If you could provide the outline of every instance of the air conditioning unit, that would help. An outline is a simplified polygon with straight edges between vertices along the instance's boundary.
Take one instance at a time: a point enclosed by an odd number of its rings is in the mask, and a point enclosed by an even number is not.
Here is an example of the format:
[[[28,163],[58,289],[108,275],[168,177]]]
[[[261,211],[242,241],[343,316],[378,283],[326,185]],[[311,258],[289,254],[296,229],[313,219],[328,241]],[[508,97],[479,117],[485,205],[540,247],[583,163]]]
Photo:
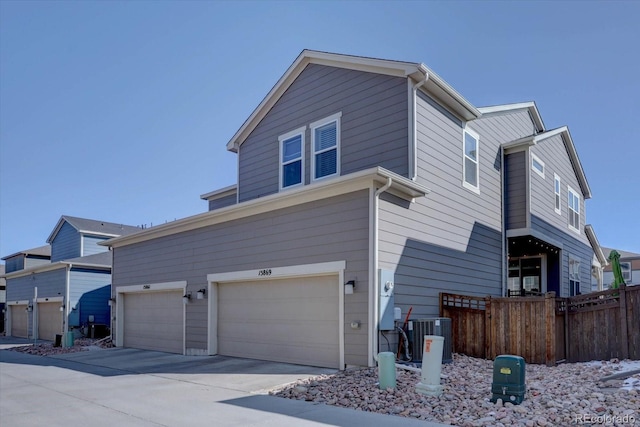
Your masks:
[[[443,357],[442,360],[443,363],[450,363],[453,361],[452,352],[452,333],[451,318],[429,318],[413,320],[409,322],[409,327],[411,335],[413,339],[413,362],[422,362],[424,343],[424,335],[434,335],[444,337]]]

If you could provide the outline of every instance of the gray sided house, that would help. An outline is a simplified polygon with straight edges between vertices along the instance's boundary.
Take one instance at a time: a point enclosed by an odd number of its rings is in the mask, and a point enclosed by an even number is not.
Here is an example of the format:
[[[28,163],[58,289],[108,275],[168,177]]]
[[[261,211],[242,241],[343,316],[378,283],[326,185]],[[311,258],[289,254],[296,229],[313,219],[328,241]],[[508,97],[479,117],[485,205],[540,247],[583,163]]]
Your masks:
[[[12,336],[50,340],[68,331],[80,333],[82,327],[90,325],[110,325],[110,317],[111,255],[106,247],[97,245],[100,241],[141,230],[135,227],[62,215],[47,241],[47,246],[21,252],[4,257],[7,269],[4,275],[7,285],[6,334]]]
[[[238,184],[200,196],[210,204],[208,212],[107,241],[113,252],[113,296],[116,300],[115,344],[185,354],[226,355],[341,368],[352,365],[373,366],[377,352],[388,349],[384,337],[393,337],[393,307],[401,307],[404,316],[412,306],[414,319],[439,315],[438,296],[443,291],[482,296],[523,295],[552,291],[564,296],[581,291],[590,280],[590,267],[594,251],[585,233],[584,202],[591,194],[567,128],[546,130],[534,102],[477,109],[424,64],[375,59],[304,50],[228,143],[226,149],[238,155]],[[555,205],[554,176],[559,176],[559,206]],[[536,170],[543,163],[542,177]]]

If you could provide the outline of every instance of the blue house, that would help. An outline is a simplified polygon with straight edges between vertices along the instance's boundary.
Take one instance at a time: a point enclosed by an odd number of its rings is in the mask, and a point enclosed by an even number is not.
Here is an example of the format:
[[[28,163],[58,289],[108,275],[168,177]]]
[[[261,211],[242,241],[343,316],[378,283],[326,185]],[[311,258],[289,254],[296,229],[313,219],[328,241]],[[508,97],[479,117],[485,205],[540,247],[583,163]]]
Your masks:
[[[48,245],[15,253],[4,258],[6,270],[3,276],[6,280],[6,333],[11,336],[52,340],[58,335],[68,331],[81,332],[81,328],[91,325],[110,325],[110,314],[111,256],[108,249],[96,243],[115,237],[131,234],[141,229],[136,227],[68,216],[62,216],[47,240]]]

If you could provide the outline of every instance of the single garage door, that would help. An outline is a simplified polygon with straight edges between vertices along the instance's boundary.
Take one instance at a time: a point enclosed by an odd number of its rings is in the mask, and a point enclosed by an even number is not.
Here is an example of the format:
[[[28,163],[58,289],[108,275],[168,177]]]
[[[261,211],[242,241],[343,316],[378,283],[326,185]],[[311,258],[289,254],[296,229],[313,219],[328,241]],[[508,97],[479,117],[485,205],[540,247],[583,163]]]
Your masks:
[[[124,293],[123,340],[124,347],[143,349],[183,354],[184,328],[183,320],[184,306],[182,300],[183,291],[164,291],[160,292],[150,292]]]
[[[222,283],[218,285],[218,354],[225,355],[335,368],[339,368],[339,335],[338,276],[328,276],[232,283]]]
[[[27,305],[11,305],[11,336],[15,337],[19,337],[28,338],[28,327],[29,317],[31,313],[26,311]]]
[[[56,334],[62,334],[62,316],[63,314],[60,310],[61,302],[49,302],[45,303],[38,303],[38,339],[54,341]]]

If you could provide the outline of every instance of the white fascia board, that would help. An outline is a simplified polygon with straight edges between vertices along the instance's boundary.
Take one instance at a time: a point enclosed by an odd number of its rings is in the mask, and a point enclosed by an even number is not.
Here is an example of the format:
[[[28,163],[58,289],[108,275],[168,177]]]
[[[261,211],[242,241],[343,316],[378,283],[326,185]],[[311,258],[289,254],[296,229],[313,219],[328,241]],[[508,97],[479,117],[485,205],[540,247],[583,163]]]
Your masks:
[[[229,186],[200,195],[200,199],[209,201],[230,195],[235,194],[237,190],[237,185],[235,184],[230,186]]]
[[[479,111],[440,77],[422,63],[405,62],[363,57],[307,50],[303,50],[293,63],[286,71],[227,144],[227,150],[237,153],[239,146],[265,116],[277,101],[304,69],[310,63],[405,78],[411,77],[418,81],[423,80],[425,75],[429,75],[428,87],[430,92],[450,107],[458,114],[466,120],[472,120],[482,116]]]
[[[461,117],[466,121],[470,121],[481,117],[482,113],[435,72],[422,63],[418,67],[421,74],[419,81],[425,78],[423,77],[428,75],[428,79],[421,89],[434,95],[455,111]]]
[[[592,225],[588,224],[585,227],[585,232],[586,236],[590,243],[595,255],[600,263],[602,267],[608,265],[608,260],[605,256],[601,246],[600,245]]]
[[[33,274],[65,268],[69,264],[59,261],[54,263],[41,265],[37,266],[27,269],[20,270],[2,275],[0,277],[7,279],[11,279],[26,276]]]
[[[531,101],[529,102],[507,104],[483,107],[478,108],[482,115],[485,116],[498,115],[526,109],[528,110],[536,128],[540,132],[545,131],[544,123],[535,103],[536,102]]]
[[[561,135],[565,146],[569,155],[575,173],[581,188],[582,193],[585,200],[591,198],[592,194],[587,180],[570,133],[567,126],[564,126],[536,135],[535,138],[536,143],[548,139],[557,135]]]
[[[62,215],[53,230],[50,234],[46,241],[46,243],[51,244],[53,240],[66,220]]]
[[[406,178],[380,167],[375,167],[343,176],[331,178],[314,183],[251,200],[146,229],[142,231],[131,235],[118,237],[98,244],[115,248],[204,227],[230,221],[305,203],[370,188],[376,183],[385,184],[390,177],[393,183],[391,189],[397,195],[411,201],[416,198],[424,196],[431,191],[427,188]]]
[[[535,136],[528,136],[523,138],[522,138],[502,144],[503,149],[506,155],[515,152],[524,150],[531,146],[536,145]]]

